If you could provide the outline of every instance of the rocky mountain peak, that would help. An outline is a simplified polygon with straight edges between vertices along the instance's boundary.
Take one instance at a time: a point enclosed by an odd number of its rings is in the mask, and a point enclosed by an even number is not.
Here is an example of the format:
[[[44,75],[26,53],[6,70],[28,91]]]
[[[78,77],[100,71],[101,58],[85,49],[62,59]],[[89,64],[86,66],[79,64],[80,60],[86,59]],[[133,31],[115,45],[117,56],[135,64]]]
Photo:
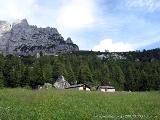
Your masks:
[[[69,36],[66,41],[66,43],[71,44],[73,44],[73,42]]]
[[[68,38],[66,42],[63,37],[61,35],[56,28],[49,27],[45,28],[38,28],[37,26],[28,24],[27,19],[22,19],[24,20],[21,20],[14,22],[11,24],[6,21],[0,21],[0,34],[3,30],[3,34],[1,34],[0,38],[0,46],[1,44],[0,50],[1,52],[6,53],[22,55],[33,55],[38,53],[41,52],[45,54],[51,54],[68,52],[77,51],[79,50],[78,46],[72,42],[71,38]]]

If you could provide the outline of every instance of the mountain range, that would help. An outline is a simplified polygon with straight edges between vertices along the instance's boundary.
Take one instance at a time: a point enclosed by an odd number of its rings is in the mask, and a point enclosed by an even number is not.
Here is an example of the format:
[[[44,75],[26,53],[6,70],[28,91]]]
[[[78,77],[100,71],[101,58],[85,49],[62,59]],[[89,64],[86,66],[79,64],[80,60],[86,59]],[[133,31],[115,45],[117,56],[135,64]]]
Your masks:
[[[66,53],[75,51],[79,51],[79,47],[75,44],[72,41],[70,37],[65,40],[64,39],[61,34],[60,34],[56,28],[47,27],[45,28],[38,28],[37,26],[28,24],[27,19],[22,19],[24,20],[19,20],[11,23],[7,21],[0,21],[0,49],[1,53],[6,54],[10,54],[25,55],[23,56],[30,55],[34,55],[41,52],[41,53],[46,54]]]

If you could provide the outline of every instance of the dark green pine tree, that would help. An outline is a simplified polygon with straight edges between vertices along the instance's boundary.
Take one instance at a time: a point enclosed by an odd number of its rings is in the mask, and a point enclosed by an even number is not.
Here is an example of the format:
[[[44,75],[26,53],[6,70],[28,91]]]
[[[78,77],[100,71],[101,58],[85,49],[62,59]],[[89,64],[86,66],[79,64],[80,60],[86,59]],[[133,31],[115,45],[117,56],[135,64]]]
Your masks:
[[[83,63],[84,64],[81,64],[79,72],[78,81],[78,83],[82,83],[91,84],[93,82],[93,78],[89,67],[88,65]]]
[[[15,62],[13,63],[15,63],[14,68],[14,77],[18,88],[19,85],[20,87],[20,85],[22,78],[24,70],[24,66],[19,58],[15,58]]]
[[[52,76],[53,80],[52,82],[54,83],[57,79],[59,76],[65,76],[63,77],[67,78],[67,72],[65,68],[64,64],[59,61],[55,61],[53,67],[53,73],[52,74],[53,78]]]
[[[117,86],[118,88],[116,89],[123,90],[124,90],[125,76],[121,68],[119,67],[121,66],[116,65],[115,68],[115,79],[118,84]]]
[[[31,80],[31,84],[32,86],[39,85],[43,85],[45,82],[43,72],[42,67],[39,62],[38,60],[34,65],[33,70],[33,76]]]
[[[160,76],[156,70],[153,74],[152,81],[153,81],[152,84],[152,89],[155,90],[160,90]]]
[[[140,88],[139,84],[140,78],[141,80],[140,75],[140,71],[137,69],[135,69],[134,72],[134,83],[132,83],[133,85],[133,90],[135,91],[139,91],[139,86]]]
[[[0,89],[4,87],[4,77],[2,71],[0,69]]]
[[[15,59],[15,57],[11,55],[10,55],[6,57],[6,59],[3,72],[4,73],[5,81],[7,87],[18,87],[19,85],[19,79],[16,79],[16,71],[17,59]]]
[[[101,71],[102,70],[96,69],[93,73],[93,83],[96,87],[97,86],[102,84],[103,77]]]
[[[141,74],[140,87],[140,91],[145,91],[149,89],[148,85],[148,81],[146,80],[148,80],[148,76],[146,72],[143,70],[142,69]]]
[[[102,71],[102,74],[101,75],[103,76],[101,82],[102,85],[106,85],[111,82],[110,78],[110,74],[109,69],[107,64],[104,64],[101,71]]]
[[[4,58],[1,54],[0,57],[0,88],[1,88],[5,87],[5,83],[3,74],[4,62]]]
[[[27,65],[24,69],[24,70],[21,81],[20,84],[21,82],[21,87],[29,86],[31,82],[32,79],[31,68],[28,66]]]
[[[154,78],[153,89],[156,90],[160,90],[160,74],[158,74],[157,70],[154,74]]]
[[[126,76],[125,80],[126,78],[125,86],[125,90],[131,90],[132,91],[133,90],[134,78],[133,72],[131,66],[128,66],[127,70],[126,71]]]
[[[112,84],[116,85],[117,88],[116,89],[120,90],[124,90],[125,76],[121,68],[119,68],[121,67],[115,64],[112,66],[112,81],[114,81],[114,83]]]
[[[67,74],[68,72],[67,77],[67,81],[71,84],[76,84],[76,79],[73,71],[70,63],[68,63],[67,66]]]
[[[45,82],[47,82],[51,83],[52,81],[52,76],[53,70],[51,65],[49,64],[45,64],[43,67],[43,73]]]

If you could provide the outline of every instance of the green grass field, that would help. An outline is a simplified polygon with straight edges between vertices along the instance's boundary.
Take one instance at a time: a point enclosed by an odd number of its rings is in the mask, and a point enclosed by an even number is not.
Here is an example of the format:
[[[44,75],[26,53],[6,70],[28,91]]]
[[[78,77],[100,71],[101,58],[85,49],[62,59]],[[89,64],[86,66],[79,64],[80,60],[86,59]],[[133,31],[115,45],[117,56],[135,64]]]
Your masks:
[[[0,120],[160,120],[160,92],[148,92],[134,93],[120,92],[112,93],[90,92],[69,91],[57,90],[48,90],[36,91],[21,89],[2,89],[0,92]]]

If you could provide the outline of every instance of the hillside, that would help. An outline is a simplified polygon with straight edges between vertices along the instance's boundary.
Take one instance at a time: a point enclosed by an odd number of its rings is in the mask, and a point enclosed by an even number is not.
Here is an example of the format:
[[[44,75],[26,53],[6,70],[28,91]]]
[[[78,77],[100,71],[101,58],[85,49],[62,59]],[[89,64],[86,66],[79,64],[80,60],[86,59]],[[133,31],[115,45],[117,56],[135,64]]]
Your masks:
[[[85,83],[93,87],[96,87],[100,85],[105,85],[110,84],[115,86],[116,90],[146,91],[153,90],[160,90],[160,59],[159,55],[160,51],[158,48],[154,50],[150,50],[141,52],[116,53],[116,57],[102,58],[98,56],[104,54],[104,56],[111,55],[115,54],[115,53],[104,53],[88,51],[82,51],[70,53],[53,55],[45,55],[37,58],[36,56],[22,56],[22,57],[10,55],[6,56],[0,56],[0,86],[3,87],[13,87],[11,88],[20,87],[30,86],[32,87],[36,85],[42,85],[46,82],[53,83],[57,80],[58,76],[63,75],[70,84]],[[122,60],[122,54],[126,54]]]
[[[138,51],[122,52],[108,52],[92,51],[85,51],[81,50],[76,52],[76,51],[72,53],[79,55],[97,55],[97,57],[99,57],[101,59],[114,60],[112,59],[117,60],[124,60],[139,61],[153,61],[160,60],[160,48],[156,48],[158,49],[145,50],[141,51],[137,50]]]

